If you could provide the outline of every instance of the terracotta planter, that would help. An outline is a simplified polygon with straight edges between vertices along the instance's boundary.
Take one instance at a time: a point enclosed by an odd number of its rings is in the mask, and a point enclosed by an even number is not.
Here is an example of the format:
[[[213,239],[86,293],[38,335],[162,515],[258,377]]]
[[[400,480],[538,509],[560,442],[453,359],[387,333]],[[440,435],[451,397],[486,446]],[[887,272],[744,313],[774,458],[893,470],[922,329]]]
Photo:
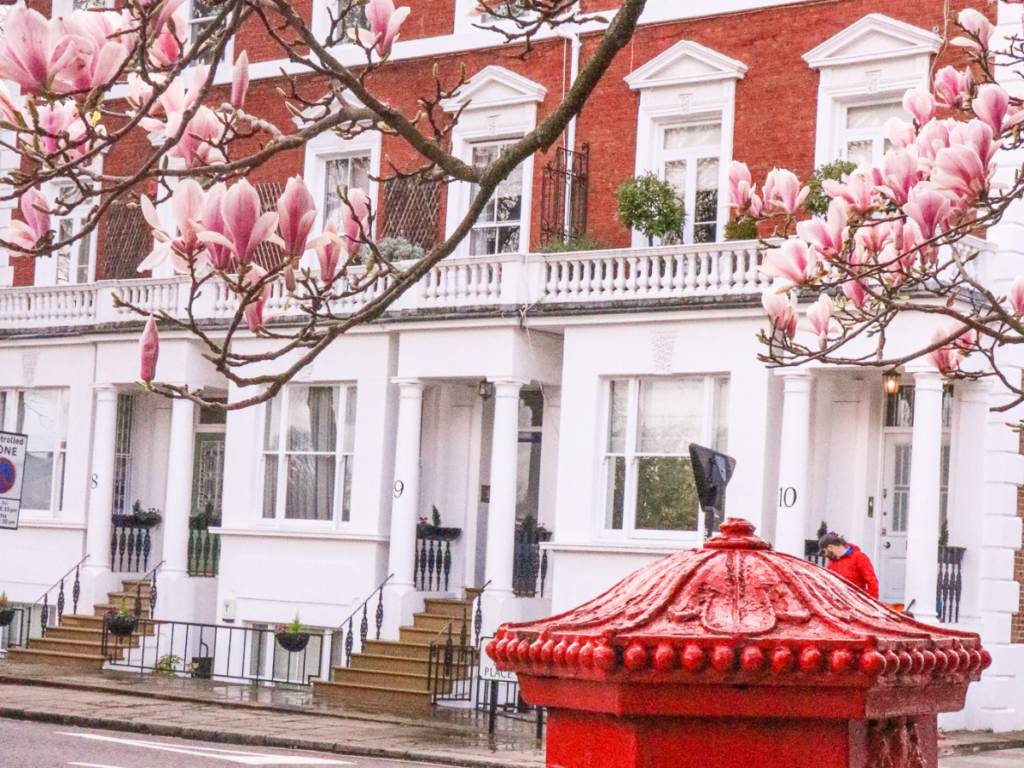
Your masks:
[[[294,634],[285,632],[275,634],[278,643],[282,648],[291,653],[299,652],[305,649],[310,639],[310,634],[302,632]]]
[[[107,616],[105,622],[107,630],[110,634],[119,637],[127,637],[133,634],[138,624],[138,618],[133,615],[119,615],[115,614]]]
[[[0,627],[5,627],[11,624],[15,615],[15,608],[8,608],[6,609],[0,609]]]

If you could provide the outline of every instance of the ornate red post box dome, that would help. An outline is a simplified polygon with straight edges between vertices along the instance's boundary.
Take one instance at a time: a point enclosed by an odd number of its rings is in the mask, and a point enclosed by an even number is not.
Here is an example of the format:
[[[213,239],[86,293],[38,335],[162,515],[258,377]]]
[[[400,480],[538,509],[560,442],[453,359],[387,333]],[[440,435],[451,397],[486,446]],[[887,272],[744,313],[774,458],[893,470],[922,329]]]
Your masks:
[[[547,765],[562,768],[907,768],[934,768],[937,764],[937,712],[962,709],[968,685],[992,662],[976,635],[922,624],[882,606],[844,579],[801,559],[774,552],[746,520],[729,518],[703,549],[680,552],[639,570],[596,599],[572,611],[542,621],[503,625],[486,650],[500,669],[517,673],[525,701],[548,708]]]

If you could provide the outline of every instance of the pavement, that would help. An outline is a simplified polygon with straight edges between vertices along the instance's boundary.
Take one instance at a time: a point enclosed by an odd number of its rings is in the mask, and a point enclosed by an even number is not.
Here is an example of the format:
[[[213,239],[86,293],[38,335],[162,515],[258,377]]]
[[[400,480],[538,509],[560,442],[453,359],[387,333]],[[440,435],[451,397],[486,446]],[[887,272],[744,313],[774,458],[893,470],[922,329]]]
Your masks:
[[[0,663],[0,718],[229,744],[286,749],[477,768],[544,766],[544,744],[536,739],[536,720],[532,714],[499,716],[495,734],[488,736],[486,714],[471,708],[436,707],[429,717],[406,717],[387,712],[356,711],[313,700],[310,689],[299,687],[270,687],[114,672],[93,675],[57,674],[50,668]],[[938,745],[943,768],[1021,768],[1024,764],[1024,732],[999,733],[967,731],[943,733]]]

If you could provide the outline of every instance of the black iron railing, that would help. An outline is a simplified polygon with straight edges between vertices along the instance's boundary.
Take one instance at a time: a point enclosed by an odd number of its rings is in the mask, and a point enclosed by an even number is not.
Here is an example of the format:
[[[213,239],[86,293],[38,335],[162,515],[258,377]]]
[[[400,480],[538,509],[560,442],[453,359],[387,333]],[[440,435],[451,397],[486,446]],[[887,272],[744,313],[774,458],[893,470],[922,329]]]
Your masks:
[[[542,243],[569,242],[582,236],[587,230],[589,167],[590,152],[588,144],[584,143],[578,152],[563,147],[555,149],[553,159],[542,169],[541,210],[540,234]]]
[[[430,645],[428,660],[428,686],[433,704],[439,701],[473,701],[475,674],[477,669],[482,617],[481,596],[490,581],[481,588],[467,590],[467,596],[472,598],[470,605],[464,608],[461,618],[454,618],[435,636]]]
[[[220,536],[209,532],[210,521],[198,516],[192,516],[190,520],[190,526],[188,548],[188,574],[192,577],[217,577],[219,570],[220,544]]]
[[[120,573],[139,573],[149,570],[148,561],[152,548],[151,526],[137,523],[133,520],[131,515],[115,514],[112,519],[112,527],[110,548],[111,554],[111,570]]]
[[[420,591],[448,591],[452,561],[451,543],[461,537],[461,529],[444,527],[421,523],[417,527],[417,532],[414,571],[415,587]]]
[[[76,613],[81,591],[80,578],[80,569],[90,557],[86,555],[39,597],[32,605],[15,607],[16,614],[8,629],[8,647],[28,647],[30,640],[34,633],[38,632],[38,637],[45,637],[47,630],[55,626],[60,626],[67,604],[66,588],[69,587],[72,613]]]
[[[938,571],[936,595],[936,613],[940,622],[947,623],[956,623],[959,619],[959,613],[962,590],[962,564],[966,548],[960,547],[939,546],[938,551]]]
[[[332,644],[337,643],[333,652],[339,666],[342,662],[346,667],[350,666],[352,656],[355,651],[354,647],[356,634],[354,623],[355,617],[361,613],[358,631],[359,643],[359,651],[361,652],[369,635],[369,605],[373,597],[377,598],[376,608],[374,612],[375,634],[375,639],[380,640],[381,632],[384,618],[383,597],[383,588],[393,577],[392,573],[346,618],[333,634]]]
[[[551,540],[552,532],[533,523],[530,517],[516,525],[514,544],[513,579],[513,592],[520,597],[544,596],[545,584],[548,567],[548,558],[547,551],[541,549],[540,544]]]
[[[309,685],[313,677],[324,678],[325,634],[326,630],[311,629],[307,643],[299,651],[286,650],[277,640],[278,628],[271,626],[247,626],[241,627],[185,622],[158,622],[142,619],[133,634],[127,637],[114,636],[104,624],[102,647],[109,668],[125,671],[134,671],[200,679],[242,680],[257,683],[269,682]]]

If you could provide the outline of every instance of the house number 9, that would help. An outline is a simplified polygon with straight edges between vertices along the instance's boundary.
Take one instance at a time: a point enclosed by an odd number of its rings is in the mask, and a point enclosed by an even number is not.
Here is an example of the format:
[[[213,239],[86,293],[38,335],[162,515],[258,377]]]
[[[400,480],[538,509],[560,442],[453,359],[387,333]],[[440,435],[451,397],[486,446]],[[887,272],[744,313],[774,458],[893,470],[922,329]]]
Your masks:
[[[797,500],[797,491],[793,486],[779,489],[779,506],[790,508],[794,506]]]
[[[401,497],[404,491],[404,484],[401,480],[397,480],[394,485],[394,496],[396,499]]]

